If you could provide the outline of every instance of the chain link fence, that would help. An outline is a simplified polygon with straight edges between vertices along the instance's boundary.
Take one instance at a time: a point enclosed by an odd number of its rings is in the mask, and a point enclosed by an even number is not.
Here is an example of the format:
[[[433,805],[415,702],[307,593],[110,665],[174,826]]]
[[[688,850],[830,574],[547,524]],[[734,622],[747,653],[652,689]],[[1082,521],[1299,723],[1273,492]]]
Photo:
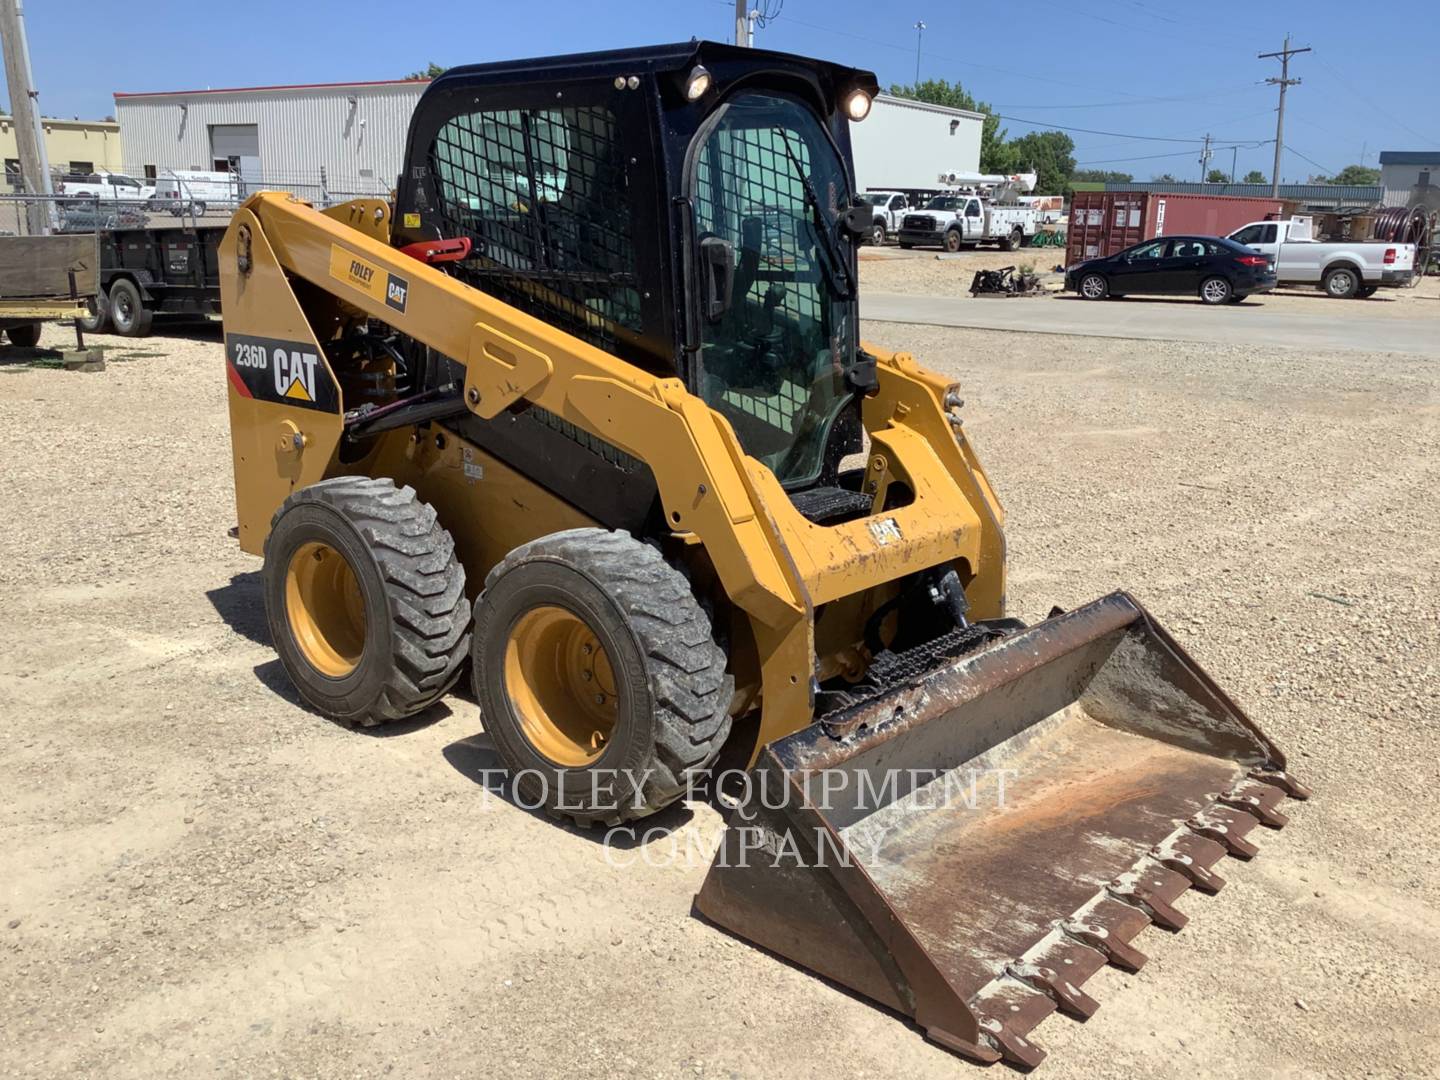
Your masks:
[[[17,184],[11,184],[9,193],[0,194],[0,235],[19,236],[58,232],[89,232],[122,228],[162,227],[175,224],[224,226],[237,206],[258,191],[286,191],[322,210],[358,198],[389,197],[393,188],[370,177],[350,176],[331,178],[323,168],[313,173],[249,177],[234,173],[202,173],[161,170],[159,176],[148,178],[131,177],[136,182],[125,186],[109,182],[110,173],[55,177],[55,195],[30,194]]]

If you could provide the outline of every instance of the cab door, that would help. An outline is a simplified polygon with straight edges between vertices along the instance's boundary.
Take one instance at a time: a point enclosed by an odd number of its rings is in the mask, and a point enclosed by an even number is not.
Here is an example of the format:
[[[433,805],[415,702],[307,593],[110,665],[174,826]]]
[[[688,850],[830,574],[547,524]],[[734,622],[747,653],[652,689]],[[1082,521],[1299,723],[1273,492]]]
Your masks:
[[[979,199],[972,198],[967,201],[963,216],[963,233],[966,241],[970,243],[977,243],[983,238],[984,226],[984,212]]]
[[[1164,282],[1164,261],[1171,242],[1163,238],[1145,243],[1115,256],[1113,267],[1108,269],[1111,293],[1121,295],[1132,293],[1154,294],[1168,292]]]
[[[888,205],[887,226],[892,232],[899,229],[902,215],[908,208],[906,197],[902,194],[898,194],[892,197]]]

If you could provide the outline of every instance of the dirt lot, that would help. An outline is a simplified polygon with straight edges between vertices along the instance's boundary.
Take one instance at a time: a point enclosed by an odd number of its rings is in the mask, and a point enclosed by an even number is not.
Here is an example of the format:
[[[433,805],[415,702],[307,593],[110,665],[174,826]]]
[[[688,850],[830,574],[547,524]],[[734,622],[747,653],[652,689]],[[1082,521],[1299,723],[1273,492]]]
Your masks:
[[[0,766],[4,878],[0,890],[0,1075],[29,1077],[358,1076],[980,1076],[902,1022],[708,927],[689,914],[705,862],[671,855],[713,841],[718,818],[706,805],[662,814],[667,835],[637,848],[561,828],[489,794],[478,772],[494,765],[473,702],[458,694],[427,716],[376,735],[347,731],[300,708],[268,646],[255,561],[231,542],[230,462],[218,334],[203,330],[115,348],[105,373],[77,375],[0,352],[0,631],[8,652],[0,682],[8,745]],[[1107,969],[1088,985],[1103,1007],[1085,1026],[1054,1017],[1037,1031],[1048,1078],[1433,1076],[1440,1024],[1440,851],[1434,807],[1440,763],[1440,564],[1435,537],[1440,388],[1433,358],[1049,337],[875,324],[868,331],[964,381],[967,423],[1008,506],[1013,608],[1029,619],[1121,586],[1133,590],[1275,737],[1317,794],[1250,864],[1227,863],[1230,886],[1217,898],[1186,894],[1192,925],[1175,937],[1151,928],[1136,942],[1153,960],[1139,976]]]
[[[930,250],[903,251],[893,246],[880,249],[864,248],[859,259],[862,288],[874,291],[969,297],[969,289],[975,270],[1030,265],[1039,273],[1048,288],[1061,289],[1064,274],[1052,272],[1066,261],[1064,248],[1030,248],[1009,252],[986,248],[942,259]],[[1430,276],[1413,289],[1385,289],[1364,300],[1334,301],[1314,289],[1288,288],[1247,300],[1247,306],[1263,306],[1269,310],[1305,312],[1322,308],[1326,315],[1338,313],[1367,317],[1382,316],[1405,318],[1440,317],[1440,277]]]

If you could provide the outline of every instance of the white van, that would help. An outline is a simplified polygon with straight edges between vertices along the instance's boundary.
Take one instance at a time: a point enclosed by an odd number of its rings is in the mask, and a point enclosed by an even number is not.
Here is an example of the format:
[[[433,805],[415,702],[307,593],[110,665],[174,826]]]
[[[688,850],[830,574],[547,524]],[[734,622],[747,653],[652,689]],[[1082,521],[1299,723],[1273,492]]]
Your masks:
[[[234,208],[241,200],[241,177],[236,173],[187,170],[172,170],[155,179],[155,192],[150,202],[155,211],[167,211],[176,215],[191,214],[198,216],[205,214],[208,208]]]

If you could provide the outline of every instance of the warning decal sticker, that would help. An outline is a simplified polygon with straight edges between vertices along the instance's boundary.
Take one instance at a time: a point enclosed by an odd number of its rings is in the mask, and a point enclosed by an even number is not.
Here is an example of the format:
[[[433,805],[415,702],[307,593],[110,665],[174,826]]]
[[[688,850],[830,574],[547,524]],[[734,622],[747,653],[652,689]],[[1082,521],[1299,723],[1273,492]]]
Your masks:
[[[323,360],[313,344],[235,334],[226,334],[227,373],[232,386],[241,396],[295,405],[327,412],[339,412],[340,404],[338,390]]]

